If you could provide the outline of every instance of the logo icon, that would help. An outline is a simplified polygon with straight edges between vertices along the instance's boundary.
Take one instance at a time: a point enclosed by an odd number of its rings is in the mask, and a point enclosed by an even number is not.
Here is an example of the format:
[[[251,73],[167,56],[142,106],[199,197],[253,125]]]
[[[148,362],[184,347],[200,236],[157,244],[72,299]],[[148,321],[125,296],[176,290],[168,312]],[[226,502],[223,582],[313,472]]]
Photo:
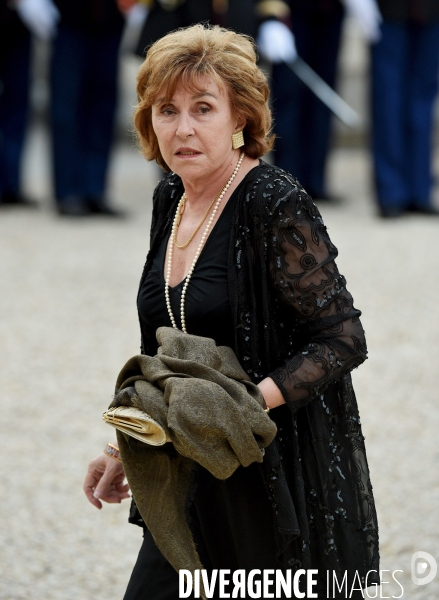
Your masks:
[[[436,577],[438,566],[437,568],[437,563],[433,556],[426,552],[418,551],[413,554],[411,561],[411,575],[413,583],[417,585],[425,585],[431,582]]]

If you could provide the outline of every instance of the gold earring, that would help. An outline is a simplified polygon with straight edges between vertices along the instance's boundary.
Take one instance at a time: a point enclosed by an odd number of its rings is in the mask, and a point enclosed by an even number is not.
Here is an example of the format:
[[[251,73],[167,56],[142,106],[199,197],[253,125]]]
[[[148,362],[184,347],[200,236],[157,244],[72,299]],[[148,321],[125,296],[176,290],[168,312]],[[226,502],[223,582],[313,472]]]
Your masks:
[[[237,149],[243,146],[245,142],[244,141],[243,130],[240,131],[233,134],[232,135],[232,145],[233,149]]]

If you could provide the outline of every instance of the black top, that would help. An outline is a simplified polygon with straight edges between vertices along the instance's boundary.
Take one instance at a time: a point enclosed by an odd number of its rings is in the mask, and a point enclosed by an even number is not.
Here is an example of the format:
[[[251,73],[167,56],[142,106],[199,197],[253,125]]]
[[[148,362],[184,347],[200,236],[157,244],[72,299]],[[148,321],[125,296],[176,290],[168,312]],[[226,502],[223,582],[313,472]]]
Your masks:
[[[329,237],[318,210],[296,179],[284,171],[261,161],[260,165],[248,173],[236,191],[229,246],[227,274],[234,334],[233,348],[242,366],[255,383],[270,374],[283,394],[287,404],[270,412],[279,432],[259,468],[272,507],[278,559],[289,568],[320,569],[322,595],[326,589],[325,570],[335,571],[338,579],[343,579],[345,569],[351,582],[356,572],[363,582],[368,571],[379,570],[378,527],[357,403],[349,372],[366,359],[366,345],[358,311],[335,262],[338,252]],[[181,179],[171,172],[160,182],[154,193],[151,232],[151,246],[141,280],[141,288],[151,269],[153,261],[170,225],[183,190]],[[157,352],[155,330],[141,316],[142,352],[152,356]],[[143,524],[134,503],[130,521]]]
[[[229,300],[227,276],[228,253],[233,209],[236,198],[236,192],[230,198],[209,236],[197,262],[186,292],[185,309],[186,326],[189,333],[215,339],[217,345],[234,346],[234,336],[231,308]],[[164,292],[165,284],[164,274],[166,249],[171,228],[169,223],[164,237],[153,260],[151,268],[140,289],[138,299],[138,310],[145,322],[155,330],[161,326],[172,326],[166,305]],[[180,299],[185,280],[174,287],[170,287],[170,297],[172,309],[177,326],[181,328],[180,311]]]
[[[257,463],[246,468],[240,467],[231,477],[224,481],[218,480],[205,469],[198,466],[194,481],[190,511],[190,525],[203,567],[209,570],[219,567],[232,569],[281,568],[282,564],[276,561],[276,546],[272,510]],[[227,277],[228,255],[233,211],[238,195],[239,186],[230,198],[209,236],[197,262],[186,293],[185,311],[188,333],[213,338],[217,345],[233,346],[234,335]],[[139,313],[145,322],[154,329],[163,326],[171,326],[164,295],[164,261],[171,228],[168,223],[167,232],[153,259],[151,267],[139,291],[138,302]],[[180,326],[180,300],[185,279],[170,290],[170,299],[176,324]]]

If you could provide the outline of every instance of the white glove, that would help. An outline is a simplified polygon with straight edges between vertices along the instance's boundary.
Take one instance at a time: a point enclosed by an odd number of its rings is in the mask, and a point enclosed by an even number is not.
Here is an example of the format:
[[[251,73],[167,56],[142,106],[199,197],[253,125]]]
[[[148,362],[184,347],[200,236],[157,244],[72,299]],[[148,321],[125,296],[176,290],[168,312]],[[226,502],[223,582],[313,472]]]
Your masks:
[[[144,24],[147,18],[149,13],[149,9],[147,5],[142,3],[138,3],[129,8],[126,14],[126,26],[132,27],[139,28]]]
[[[57,24],[60,18],[59,11],[51,0],[17,0],[15,6],[20,18],[33,34],[42,39],[50,39],[56,34]]]
[[[132,5],[125,10],[125,27],[121,45],[121,53],[135,53],[142,30],[143,26],[147,19],[149,11],[148,5],[139,2]],[[120,1],[119,6],[123,3]]]
[[[382,17],[379,9],[376,0],[342,0],[346,8],[348,14],[357,20],[361,28],[366,39],[373,43],[378,42],[381,37],[380,25],[382,21]]]
[[[257,41],[258,46],[261,54],[264,58],[273,63],[288,62],[294,61],[297,57],[297,53],[294,36],[290,29],[281,21],[270,20],[265,22],[260,26]]]

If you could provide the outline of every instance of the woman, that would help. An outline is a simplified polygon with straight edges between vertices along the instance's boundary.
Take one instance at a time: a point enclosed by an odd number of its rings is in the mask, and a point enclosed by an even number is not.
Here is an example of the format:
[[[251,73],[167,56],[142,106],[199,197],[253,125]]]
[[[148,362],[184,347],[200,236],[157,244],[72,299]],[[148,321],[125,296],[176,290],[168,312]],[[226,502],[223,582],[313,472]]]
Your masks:
[[[334,262],[337,252],[311,199],[291,175],[258,159],[273,145],[266,79],[257,67],[254,48],[249,38],[220,28],[198,25],[166,35],[151,47],[139,73],[135,123],[143,153],[148,160],[154,159],[169,173],[155,189],[150,250],[141,280],[138,298],[143,353],[154,355],[158,349],[154,331],[160,326],[175,326],[193,334],[213,338],[217,344],[231,346],[248,375],[258,385],[279,431],[275,440],[266,450],[264,462],[239,469],[226,481],[217,480],[200,466],[194,478],[188,520],[205,569],[319,569],[319,597],[326,598],[326,570],[334,573],[341,582],[345,570],[357,589],[374,581],[367,571],[378,569],[378,540],[377,523],[358,411],[349,372],[367,358],[364,333],[344,281]],[[178,577],[155,547],[148,530],[125,598],[174,599],[178,596]],[[91,462],[84,488],[91,503],[101,509],[101,501],[118,502],[129,495],[120,464],[104,453]],[[144,524],[133,504],[130,521]]]

